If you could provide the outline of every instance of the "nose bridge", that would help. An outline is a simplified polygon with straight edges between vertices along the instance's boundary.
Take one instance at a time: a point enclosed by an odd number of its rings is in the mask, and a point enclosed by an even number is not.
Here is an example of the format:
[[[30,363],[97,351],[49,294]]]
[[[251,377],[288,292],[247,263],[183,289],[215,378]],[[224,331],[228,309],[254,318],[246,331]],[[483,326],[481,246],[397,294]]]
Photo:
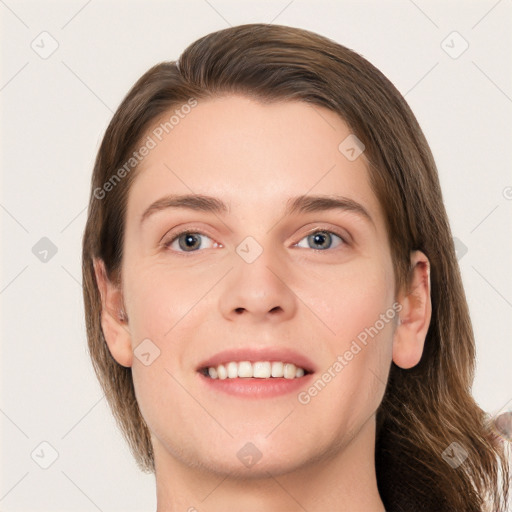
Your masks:
[[[279,247],[268,246],[271,236],[267,237],[265,245],[252,236],[247,236],[235,247],[234,262],[234,269],[230,274],[228,283],[224,291],[221,301],[221,308],[224,315],[230,316],[244,314],[261,318],[269,314],[279,314],[281,318],[287,317],[293,314],[295,309],[295,296],[285,281],[286,278],[283,267],[280,263],[282,254]]]

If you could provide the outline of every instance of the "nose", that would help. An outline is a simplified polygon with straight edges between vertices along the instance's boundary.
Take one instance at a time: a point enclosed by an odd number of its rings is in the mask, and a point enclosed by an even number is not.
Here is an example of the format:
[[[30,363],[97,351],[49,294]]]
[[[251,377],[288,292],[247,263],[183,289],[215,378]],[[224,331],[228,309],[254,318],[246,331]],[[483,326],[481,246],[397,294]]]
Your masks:
[[[293,283],[289,282],[290,278],[284,266],[280,264],[278,256],[273,254],[268,250],[264,250],[258,258],[250,263],[241,258],[235,259],[233,270],[227,275],[220,301],[220,308],[223,315],[232,322],[244,318],[248,321],[261,322],[265,320],[284,321],[294,316],[297,308],[297,297],[293,291]]]

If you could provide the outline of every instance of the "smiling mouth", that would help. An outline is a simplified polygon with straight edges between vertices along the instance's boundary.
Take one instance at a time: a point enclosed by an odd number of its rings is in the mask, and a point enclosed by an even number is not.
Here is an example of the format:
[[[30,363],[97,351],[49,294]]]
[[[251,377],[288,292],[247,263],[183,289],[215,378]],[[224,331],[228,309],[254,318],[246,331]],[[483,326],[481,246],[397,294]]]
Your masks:
[[[219,380],[242,378],[267,379],[278,378],[293,379],[300,378],[310,373],[309,371],[292,363],[277,361],[259,361],[255,362],[245,361],[231,361],[226,363],[202,368],[198,371],[203,375],[212,379],[221,379]]]

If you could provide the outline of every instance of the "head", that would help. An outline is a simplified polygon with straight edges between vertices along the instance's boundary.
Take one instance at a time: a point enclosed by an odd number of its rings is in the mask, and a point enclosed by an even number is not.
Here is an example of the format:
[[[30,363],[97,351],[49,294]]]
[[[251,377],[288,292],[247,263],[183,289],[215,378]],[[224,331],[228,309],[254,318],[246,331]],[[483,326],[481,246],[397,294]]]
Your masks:
[[[470,393],[474,367],[474,340],[454,247],[433,157],[423,134],[407,103],[388,79],[362,56],[322,36],[290,27],[258,24],[234,27],[205,36],[188,47],[177,62],[159,63],[140,78],[117,109],[102,141],[95,164],[83,250],[84,299],[89,347],[95,370],[115,416],[141,469],[154,472],[159,453],[166,452],[188,465],[229,472],[243,470],[235,454],[249,441],[264,453],[258,471],[284,473],[346,448],[361,429],[375,428],[377,478],[385,495],[386,467],[427,500],[432,482],[449,509],[478,510],[485,491],[496,481],[500,450]],[[220,351],[248,346],[292,349],[309,357],[312,385],[297,394],[291,419],[275,428],[290,409],[290,397],[277,397],[273,407],[261,409],[258,400],[218,399],[201,386],[200,364]],[[455,440],[470,453],[464,464],[452,471],[441,454]],[[173,195],[175,207],[184,195],[200,196],[186,202],[196,208],[162,208]],[[334,198],[343,204],[332,209]]]

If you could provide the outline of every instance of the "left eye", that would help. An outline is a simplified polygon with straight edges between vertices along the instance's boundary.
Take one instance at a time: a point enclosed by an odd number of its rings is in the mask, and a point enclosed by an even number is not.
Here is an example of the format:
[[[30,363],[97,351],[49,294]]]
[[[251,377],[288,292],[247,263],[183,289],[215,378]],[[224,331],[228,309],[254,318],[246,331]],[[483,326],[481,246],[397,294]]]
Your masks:
[[[321,247],[312,247],[313,249],[324,250],[331,248],[332,246],[333,236],[342,242],[341,243],[345,243],[342,237],[330,231],[320,230],[322,231],[315,231],[311,233],[302,239],[296,246],[303,247],[305,246],[301,244],[302,240],[306,240],[306,243],[317,244]]]
[[[164,243],[164,246],[172,249],[178,252],[194,252],[201,248],[221,247],[217,242],[210,243],[210,247],[202,247],[201,238],[199,237],[204,237],[209,240],[213,240],[210,237],[202,233],[196,232],[186,231],[178,234],[168,242]],[[318,246],[309,248],[320,250],[325,250],[333,247],[333,240],[340,240],[335,247],[344,244],[345,240],[340,236],[328,230],[318,230],[309,234],[300,241],[296,246],[304,248],[308,248],[307,246],[301,245],[303,240],[310,244],[315,244]],[[178,247],[175,246],[177,242]]]

